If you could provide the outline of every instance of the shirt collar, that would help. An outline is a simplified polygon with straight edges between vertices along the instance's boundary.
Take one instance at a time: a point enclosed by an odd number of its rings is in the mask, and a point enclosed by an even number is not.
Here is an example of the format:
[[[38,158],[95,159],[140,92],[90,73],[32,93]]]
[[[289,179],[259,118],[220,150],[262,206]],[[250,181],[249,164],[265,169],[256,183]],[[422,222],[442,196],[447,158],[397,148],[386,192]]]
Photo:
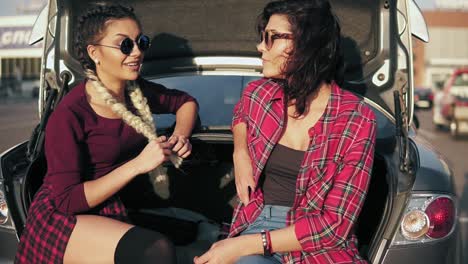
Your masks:
[[[284,99],[284,91],[283,87],[284,85],[281,80],[270,79],[270,80],[273,84],[273,89],[270,91],[272,95],[270,98],[270,101]]]
[[[339,109],[341,102],[342,89],[333,81],[331,84],[331,91],[326,108],[323,114],[314,126],[309,129],[309,136],[324,134],[328,134],[330,126],[335,120],[339,112]]]
[[[326,108],[321,118],[317,122],[314,126],[309,129],[309,135],[317,134],[328,133],[329,126],[336,118],[339,112],[339,108],[341,103],[342,91],[340,87],[335,83],[337,82],[332,81],[331,86],[331,91]],[[270,101],[277,100],[284,100],[284,95],[283,84],[279,81],[272,79],[270,79],[274,86],[269,92],[272,94]]]

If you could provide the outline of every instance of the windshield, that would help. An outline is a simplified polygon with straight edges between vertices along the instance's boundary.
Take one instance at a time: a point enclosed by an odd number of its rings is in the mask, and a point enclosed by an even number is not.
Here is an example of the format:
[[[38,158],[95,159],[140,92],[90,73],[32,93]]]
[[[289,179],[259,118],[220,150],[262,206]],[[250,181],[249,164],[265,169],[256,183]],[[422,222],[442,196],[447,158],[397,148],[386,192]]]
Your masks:
[[[207,129],[229,129],[231,124],[232,114],[234,106],[240,98],[243,88],[251,81],[261,78],[260,76],[210,75],[194,75],[188,76],[184,76],[168,77],[149,80],[161,84],[170,89],[178,89],[186,92],[195,98],[199,104],[199,112],[202,128]],[[174,124],[175,120],[175,115],[169,114],[162,114],[160,115],[155,115],[155,120],[157,128],[167,128]]]

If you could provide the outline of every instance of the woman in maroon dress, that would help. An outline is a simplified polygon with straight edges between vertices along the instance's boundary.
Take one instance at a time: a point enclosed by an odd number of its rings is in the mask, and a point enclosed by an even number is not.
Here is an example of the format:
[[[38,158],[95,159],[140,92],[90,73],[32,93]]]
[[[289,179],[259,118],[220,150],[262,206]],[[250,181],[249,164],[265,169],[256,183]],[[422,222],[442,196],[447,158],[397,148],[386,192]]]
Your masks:
[[[126,210],[118,196],[118,191],[137,176],[152,171],[171,156],[187,157],[191,151],[191,145],[188,140],[197,116],[197,104],[194,98],[183,92],[166,88],[139,78],[139,71],[143,58],[143,51],[149,47],[149,38],[142,34],[140,25],[131,8],[115,5],[101,5],[88,10],[79,18],[74,46],[84,69],[87,79],[75,87],[59,104],[49,119],[46,130],[45,148],[48,170],[43,184],[35,196],[30,208],[25,229],[21,237],[15,263],[175,263],[175,253],[173,244],[160,233],[131,225],[127,220]],[[152,113],[175,113],[177,122],[173,135],[168,139],[156,136]]]

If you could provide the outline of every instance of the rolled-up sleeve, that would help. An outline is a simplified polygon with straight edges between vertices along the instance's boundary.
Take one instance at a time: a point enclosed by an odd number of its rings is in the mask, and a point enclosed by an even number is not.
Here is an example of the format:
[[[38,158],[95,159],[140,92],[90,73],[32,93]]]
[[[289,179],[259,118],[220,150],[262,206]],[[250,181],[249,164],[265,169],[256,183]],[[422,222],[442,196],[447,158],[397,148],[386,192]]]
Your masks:
[[[246,123],[244,108],[243,96],[237,103],[234,107],[233,111],[233,115],[231,127],[232,128],[241,122]]]
[[[83,137],[83,130],[77,117],[68,109],[62,108],[56,110],[51,116],[48,121],[45,134],[45,152],[48,169],[47,183],[52,186],[52,198],[58,210],[66,214],[74,214],[89,210],[89,206],[85,196],[82,172],[82,164],[81,149],[80,142]]]
[[[243,91],[240,99],[236,104],[234,107],[233,112],[232,122],[231,125],[231,129],[235,126],[240,123],[243,123],[248,124],[247,121],[247,117],[248,113],[247,111],[249,107],[249,99],[251,95],[253,90],[259,86],[254,82],[252,82],[247,85]]]
[[[333,179],[333,183],[330,190],[326,196],[321,214],[307,214],[295,221],[295,234],[304,251],[309,252],[325,249],[336,248],[346,240],[361,210],[368,189],[372,167],[374,154],[376,131],[376,123],[374,114],[369,108],[356,127],[356,135],[341,163],[336,171]]]

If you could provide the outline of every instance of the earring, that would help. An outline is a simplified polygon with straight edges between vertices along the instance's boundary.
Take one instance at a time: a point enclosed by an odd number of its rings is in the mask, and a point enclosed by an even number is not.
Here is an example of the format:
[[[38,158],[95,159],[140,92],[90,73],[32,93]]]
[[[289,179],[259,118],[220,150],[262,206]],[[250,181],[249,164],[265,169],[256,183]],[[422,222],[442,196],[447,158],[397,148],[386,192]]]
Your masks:
[[[100,61],[96,59],[95,61],[94,61],[96,65],[99,65],[100,63]]]

